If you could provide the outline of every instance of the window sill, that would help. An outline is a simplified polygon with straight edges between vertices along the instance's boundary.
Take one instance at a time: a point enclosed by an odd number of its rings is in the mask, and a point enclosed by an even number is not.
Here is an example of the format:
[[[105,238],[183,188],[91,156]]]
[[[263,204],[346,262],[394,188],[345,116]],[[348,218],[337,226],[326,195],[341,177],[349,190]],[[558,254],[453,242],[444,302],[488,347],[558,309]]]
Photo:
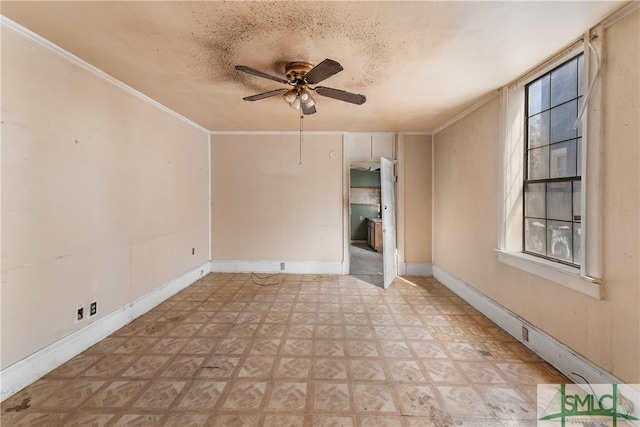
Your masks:
[[[561,264],[556,263],[518,252],[509,252],[497,249],[499,261],[513,267],[543,278],[594,298],[599,299],[604,299],[604,293],[603,285],[596,279],[581,275],[579,269]]]

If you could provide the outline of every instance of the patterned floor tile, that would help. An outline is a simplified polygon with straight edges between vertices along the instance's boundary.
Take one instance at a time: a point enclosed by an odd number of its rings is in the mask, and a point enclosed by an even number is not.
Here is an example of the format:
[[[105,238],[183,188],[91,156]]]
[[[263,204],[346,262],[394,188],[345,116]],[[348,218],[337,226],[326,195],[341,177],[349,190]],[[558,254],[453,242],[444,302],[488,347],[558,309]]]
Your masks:
[[[365,313],[365,309],[362,303],[358,302],[354,302],[356,303],[348,303],[342,304],[342,309],[343,313]],[[358,299],[360,298],[358,297],[353,297],[352,296],[352,300],[354,300],[353,298]]]
[[[361,384],[355,384],[355,403],[356,411],[362,412],[381,413],[396,413],[397,409],[393,399],[393,391],[389,386],[383,385]]]
[[[404,421],[402,416],[395,416],[373,415],[358,415],[358,425],[370,427],[398,427],[405,426]]]
[[[396,326],[374,326],[374,336],[379,339],[389,339],[393,340],[402,337],[402,333],[400,328]]]
[[[494,414],[477,391],[471,385],[464,385],[462,386],[436,386],[444,404],[448,411],[452,416],[485,416],[490,419]]]
[[[375,326],[394,326],[396,325],[394,316],[390,314],[376,313],[369,313],[368,315],[371,323]]]
[[[282,338],[287,330],[287,326],[280,324],[263,324],[255,334],[257,337],[270,338]]]
[[[439,359],[443,359],[447,358],[447,354],[444,350],[443,346],[438,341],[434,340],[408,340],[407,343],[412,352],[416,357],[420,358]]]
[[[8,424],[12,426],[24,427],[55,426],[60,425],[61,421],[70,415],[66,412],[47,412],[33,411],[33,410],[26,414],[20,413],[10,412],[2,414],[2,422],[4,426]]]
[[[132,363],[138,358],[136,356],[119,354],[112,354],[104,356],[93,365],[84,371],[81,376],[89,377],[112,378],[122,372]]]
[[[429,376],[433,382],[440,383],[464,383],[468,382],[455,362],[447,359],[423,359],[421,362],[427,371]]]
[[[216,338],[222,338],[226,336],[231,332],[233,325],[226,323],[208,323],[201,327],[195,335],[199,337]],[[235,333],[239,333],[241,331],[236,330]]]
[[[223,341],[218,339],[206,338],[191,338],[188,342],[179,352],[179,354],[190,355],[207,355]]]
[[[177,407],[181,409],[198,410],[209,410],[215,407],[223,391],[227,384],[226,382],[204,381],[195,381],[189,385],[184,395],[178,404]]]
[[[493,363],[487,362],[460,362],[458,366],[469,380],[474,383],[481,383],[502,384],[507,383],[500,374],[499,370]]]
[[[203,363],[199,367],[195,375],[196,377],[204,379],[231,379],[234,377],[236,368],[239,363],[240,359],[239,357],[220,355],[214,355],[205,359]]]
[[[405,314],[399,314],[401,315],[394,314],[393,317],[395,321],[398,325],[405,326],[416,326],[423,327],[424,323],[419,315],[411,314],[413,315]]]
[[[123,372],[121,376],[135,378],[152,378],[171,358],[167,356],[142,356],[138,359]]]
[[[89,367],[97,362],[102,356],[88,353],[90,354],[82,354],[54,370],[45,376],[46,379],[75,378]]]
[[[132,406],[135,408],[164,409],[169,406],[181,391],[186,384],[185,381],[158,380],[149,384]]]
[[[151,414],[147,413],[131,413],[119,416],[116,421],[113,425],[115,427],[145,427],[160,426],[164,415],[160,413],[155,413]]]
[[[342,326],[327,325],[318,325],[316,333],[316,337],[319,339],[340,339],[344,338],[344,332]]]
[[[312,419],[311,425],[315,427],[350,427],[356,425],[354,421],[354,417],[350,416],[319,415],[314,415]]]
[[[509,420],[536,420],[536,407],[534,403],[530,401],[514,387],[504,386],[495,386],[491,387],[485,386],[478,386],[477,388],[488,406],[494,412],[498,419]]]
[[[275,360],[275,358],[271,357],[252,356],[246,358],[238,374],[238,378],[267,379],[271,378]]]
[[[424,383],[428,381],[423,374],[418,363],[414,360],[392,360],[388,362],[390,374],[392,379],[397,382]]]
[[[217,343],[214,343],[215,347],[214,352],[215,354],[232,355],[242,355],[247,349],[251,343],[251,340],[244,338],[229,337]]]
[[[352,357],[379,357],[380,355],[377,345],[375,341],[361,340],[363,341],[347,341],[347,353]]]
[[[313,338],[315,330],[315,325],[309,324],[294,324],[289,326],[286,334],[287,338]]]
[[[368,314],[362,313],[344,313],[343,315],[344,323],[347,325],[359,325],[370,326],[371,324],[370,319]]]
[[[205,356],[177,356],[167,364],[168,365],[160,375],[161,377],[178,379],[183,378],[193,378],[205,359]],[[122,375],[126,375],[126,371],[125,373]]]
[[[335,340],[318,340],[314,342],[314,354],[317,356],[345,356],[344,342]]]
[[[317,312],[293,312],[290,316],[290,322],[296,324],[310,324],[314,323],[317,319]]]
[[[186,338],[163,338],[156,342],[153,346],[148,349],[148,353],[153,354],[175,354],[179,352],[190,341]]]
[[[434,338],[430,330],[430,327],[421,326],[405,325],[401,325],[400,328],[402,333],[406,339],[411,340],[433,340]]]
[[[248,411],[257,410],[262,407],[267,384],[267,382],[243,381],[235,381],[231,383],[231,388],[222,406],[222,410],[241,411]]]
[[[265,338],[263,339],[258,339],[254,340],[253,344],[249,352],[250,355],[257,355],[274,356],[278,353],[282,340],[276,339]]]
[[[313,408],[318,411],[343,412],[352,412],[351,395],[349,389],[349,385],[345,383],[329,382],[331,383],[314,383],[313,400]]]
[[[133,381],[115,381],[108,385],[106,389],[103,390],[89,400],[84,406],[87,408],[116,408],[123,407],[129,404],[134,397],[138,396],[143,389],[147,386],[148,382],[143,380],[135,380]]]
[[[102,386],[105,384],[105,381],[91,380],[81,380],[73,381],[69,380],[62,384],[59,390],[57,391],[46,400],[39,405],[45,408],[54,408],[57,410],[62,410],[71,409],[80,405]]]
[[[308,383],[298,382],[276,382],[272,388],[268,404],[266,408],[269,410],[287,411],[304,411],[306,407],[306,400],[308,387]]]
[[[408,342],[403,341],[381,340],[379,342],[383,353],[385,357],[392,358],[407,358],[412,357],[412,355],[407,343]]]
[[[64,420],[64,427],[84,427],[89,426],[102,427],[107,425],[115,416],[115,414],[109,414],[105,413],[101,414],[97,414],[75,413],[71,417]],[[45,423],[40,425],[46,425]]]
[[[344,323],[343,318],[341,313],[327,312],[317,312],[316,322],[319,324],[335,325],[339,325]]]
[[[312,359],[308,358],[283,358],[279,360],[279,365],[276,372],[275,377],[281,379],[309,378],[312,368]]]
[[[384,369],[384,364],[382,360],[370,358],[371,359],[353,359],[350,361],[351,365],[351,371],[353,379],[356,380],[383,381],[387,379]]]
[[[314,341],[310,339],[287,339],[284,343],[281,353],[281,355],[302,356],[308,356],[312,355],[314,346]]]
[[[210,425],[209,420],[209,415],[192,413],[177,413],[169,416],[163,427],[182,427],[186,426],[195,427],[205,427]]]
[[[264,418],[262,425],[262,427],[296,427],[303,426],[305,417],[303,415],[275,414],[267,414]]]
[[[386,291],[370,282],[368,276],[282,274],[271,276],[211,273],[1,404],[3,425],[68,426],[252,426],[416,426],[531,427],[535,425],[536,382],[570,382],[564,376],[431,277],[410,277],[396,280]],[[272,282],[269,286],[257,286],[257,282]]]
[[[446,414],[446,410],[442,408],[436,397],[435,392],[431,386],[427,385],[404,384],[396,385],[396,389],[402,414],[412,416],[426,416],[431,417],[440,414]]]
[[[547,371],[540,364],[534,363],[520,363],[522,362],[504,363],[500,362],[495,364],[504,379],[505,378],[509,383],[518,384],[529,384],[550,383],[553,381],[548,381],[549,375]]]
[[[483,360],[485,356],[481,353],[482,349],[479,344],[468,342],[442,341],[444,347],[454,360],[462,360],[479,361]]]
[[[323,358],[321,359],[315,359],[313,363],[313,379],[347,379],[347,359],[327,358]]]

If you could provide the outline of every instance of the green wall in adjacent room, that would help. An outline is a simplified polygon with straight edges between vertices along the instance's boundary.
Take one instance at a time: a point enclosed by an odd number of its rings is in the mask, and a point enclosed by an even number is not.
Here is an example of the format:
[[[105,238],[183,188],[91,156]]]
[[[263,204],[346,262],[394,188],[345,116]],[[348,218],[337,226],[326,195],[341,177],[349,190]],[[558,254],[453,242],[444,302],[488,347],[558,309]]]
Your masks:
[[[366,217],[378,217],[378,206],[351,205],[351,240],[367,240],[367,224]]]
[[[351,240],[367,240],[367,217],[379,217],[378,204],[367,205],[357,204],[351,204]],[[351,169],[350,174],[350,185],[352,188],[357,187],[380,187],[381,183],[380,174],[380,170],[374,171]]]
[[[381,185],[380,171],[371,171],[365,170],[351,169],[350,174],[350,187],[380,187]]]

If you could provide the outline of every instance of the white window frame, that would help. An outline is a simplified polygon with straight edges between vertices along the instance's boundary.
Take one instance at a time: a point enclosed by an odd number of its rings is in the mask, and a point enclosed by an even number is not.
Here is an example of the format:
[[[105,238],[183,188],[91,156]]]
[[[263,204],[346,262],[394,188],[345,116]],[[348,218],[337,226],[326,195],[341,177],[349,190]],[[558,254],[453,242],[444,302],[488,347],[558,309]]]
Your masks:
[[[601,111],[602,97],[598,73],[602,73],[600,59],[593,51],[602,52],[603,27],[599,26],[585,33],[583,37],[525,75],[502,89],[501,96],[502,106],[501,119],[501,168],[499,176],[502,177],[498,257],[501,262],[598,299],[604,298],[604,288],[602,282],[601,189]],[[582,172],[583,195],[582,200],[582,247],[580,268],[529,255],[523,252],[523,200],[525,132],[525,86],[580,53],[584,53],[584,96],[591,89],[581,124],[583,137]]]

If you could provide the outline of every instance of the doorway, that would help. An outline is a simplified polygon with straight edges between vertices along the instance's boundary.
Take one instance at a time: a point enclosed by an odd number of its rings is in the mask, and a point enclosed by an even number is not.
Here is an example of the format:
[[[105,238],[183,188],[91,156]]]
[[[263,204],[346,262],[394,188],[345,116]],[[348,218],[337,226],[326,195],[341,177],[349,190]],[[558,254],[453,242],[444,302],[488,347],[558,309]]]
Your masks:
[[[383,248],[381,230],[382,223],[381,212],[382,201],[381,196],[381,184],[380,163],[357,164],[353,163],[350,168],[350,192],[349,196],[350,206],[350,243],[349,247],[350,265],[350,274],[364,281],[383,287],[384,281]]]

